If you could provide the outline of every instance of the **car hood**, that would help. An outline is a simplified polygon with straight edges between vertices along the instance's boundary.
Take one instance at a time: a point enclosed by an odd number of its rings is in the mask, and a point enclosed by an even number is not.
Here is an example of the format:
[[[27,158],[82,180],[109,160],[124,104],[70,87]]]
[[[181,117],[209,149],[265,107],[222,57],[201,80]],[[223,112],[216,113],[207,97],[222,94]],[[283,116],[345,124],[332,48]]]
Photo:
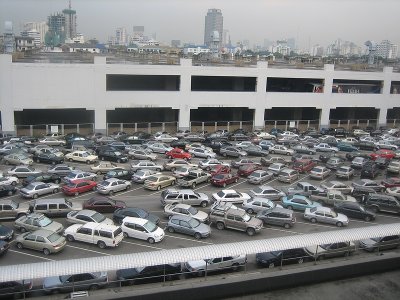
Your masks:
[[[201,200],[208,200],[208,196],[204,193],[197,193],[199,196]]]
[[[48,277],[43,280],[43,288],[46,289],[57,287],[61,285],[62,285],[62,283],[59,276],[56,276],[52,277]]]
[[[198,211],[198,213],[194,216],[196,219],[204,221],[205,220],[208,218],[208,214],[207,213],[202,211]]]
[[[110,219],[109,218],[105,218],[101,223],[103,224],[110,225],[114,225],[113,221]]]
[[[365,240],[360,240],[360,243],[363,244],[368,247],[371,246],[371,247],[376,245],[377,243],[377,242],[371,239],[363,239]]]
[[[64,229],[63,225],[57,222],[53,221],[52,223],[45,227],[43,228],[54,232],[60,232]]]
[[[82,203],[73,202],[72,205],[72,210],[82,210],[83,208],[83,207]]]

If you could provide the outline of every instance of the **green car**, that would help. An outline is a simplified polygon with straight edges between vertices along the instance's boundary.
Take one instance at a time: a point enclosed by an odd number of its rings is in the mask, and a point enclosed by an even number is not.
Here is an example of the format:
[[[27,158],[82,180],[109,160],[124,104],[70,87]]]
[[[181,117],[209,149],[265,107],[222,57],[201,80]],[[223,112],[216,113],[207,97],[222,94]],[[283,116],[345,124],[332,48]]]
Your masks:
[[[347,143],[339,143],[335,146],[341,151],[349,152],[358,151],[359,149],[351,144]]]

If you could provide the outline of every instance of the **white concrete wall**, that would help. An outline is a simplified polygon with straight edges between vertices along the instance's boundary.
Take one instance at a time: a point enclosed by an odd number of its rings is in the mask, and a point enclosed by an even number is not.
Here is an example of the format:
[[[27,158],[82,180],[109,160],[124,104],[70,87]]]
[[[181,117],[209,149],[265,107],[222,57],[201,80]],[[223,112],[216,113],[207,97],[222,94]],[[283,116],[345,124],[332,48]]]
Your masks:
[[[339,107],[374,107],[380,109],[379,122],[385,123],[387,109],[399,106],[400,95],[390,95],[390,81],[400,81],[400,74],[392,72],[392,68],[385,68],[384,72],[366,72],[334,71],[333,65],[326,65],[323,70],[287,69],[268,68],[267,62],[259,62],[257,67],[248,68],[236,67],[206,67],[192,66],[191,60],[181,59],[181,65],[154,65],[106,64],[106,57],[95,57],[95,64],[11,63],[10,55],[0,55],[0,107],[2,114],[2,123],[4,131],[14,131],[14,111],[25,109],[83,108],[95,110],[95,130],[104,130],[106,126],[106,110],[127,107],[171,107],[179,110],[179,122],[181,128],[189,128],[190,110],[200,107],[248,107],[255,110],[254,121],[256,127],[264,127],[264,110],[273,107],[315,107],[321,110],[321,126],[329,125],[329,109]],[[180,75],[180,91],[118,91],[106,92],[106,74],[170,75]],[[240,76],[257,78],[257,92],[191,92],[190,82],[193,75],[216,76]],[[325,93],[286,93],[266,92],[266,77],[313,78],[325,80]],[[383,94],[331,94],[333,79],[370,80],[384,81]]]

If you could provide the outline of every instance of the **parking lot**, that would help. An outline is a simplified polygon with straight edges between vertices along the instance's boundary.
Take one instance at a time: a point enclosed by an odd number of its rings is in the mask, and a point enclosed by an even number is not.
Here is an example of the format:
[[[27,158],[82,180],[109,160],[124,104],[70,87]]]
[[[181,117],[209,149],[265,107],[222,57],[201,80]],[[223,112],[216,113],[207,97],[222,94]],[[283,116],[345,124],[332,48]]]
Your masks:
[[[297,221],[293,228],[288,229],[272,226],[264,226],[260,233],[252,237],[243,232],[228,229],[219,230],[212,226],[212,232],[209,238],[198,240],[192,237],[180,234],[166,232],[166,236],[162,242],[154,244],[150,244],[145,241],[127,238],[116,248],[101,249],[95,245],[78,242],[68,242],[67,247],[60,253],[53,255],[45,256],[43,253],[26,249],[16,249],[13,239],[9,252],[0,260],[0,266],[79,258],[114,255],[121,254],[200,246],[204,245],[225,243],[268,238],[333,230],[337,230],[337,226],[310,222],[303,219],[303,212],[295,212]],[[161,217],[161,227],[165,227],[168,220],[163,214],[163,208],[160,201],[161,191],[151,191],[144,189],[142,184],[133,183],[132,188],[125,192],[120,192],[114,195],[113,199],[125,201],[128,207],[140,207]],[[385,224],[399,222],[400,216],[395,214],[378,213],[376,220],[372,222],[367,222],[351,218],[347,228],[355,228],[380,224]],[[275,178],[265,184],[284,190],[295,185],[300,181],[306,181],[318,185],[326,181],[335,180],[334,171],[332,174],[323,180],[312,180],[308,174],[302,174],[299,179],[290,184],[283,184]],[[227,189],[234,189],[240,192],[247,192],[256,186],[247,183],[243,176],[238,182],[228,186]],[[221,189],[207,183],[196,186],[195,191],[206,193],[211,199],[211,195]],[[93,191],[74,197],[67,197],[74,202],[82,202],[90,198],[98,192]],[[71,162],[67,164],[72,165],[77,169],[90,171],[90,165]],[[1,199],[13,199],[17,202],[33,201],[22,198],[17,191],[16,195],[5,197]],[[50,194],[39,198],[49,198],[66,197],[60,192],[55,194]],[[45,171],[49,165],[34,163],[34,167]],[[54,219],[67,227],[69,227],[64,218]],[[1,224],[13,227],[13,221],[6,221]],[[166,160],[163,155],[159,155],[158,163]],[[122,167],[129,168],[129,163],[118,164]],[[385,176],[384,172],[375,180],[379,181]],[[2,165],[0,170],[7,171],[8,166]],[[194,158],[191,163],[198,163],[199,159]],[[221,158],[227,162],[231,159]],[[345,182],[351,185],[351,181],[343,181]],[[209,208],[201,209],[208,212]],[[285,155],[285,159],[291,159]],[[165,170],[166,174],[171,173]],[[314,157],[318,159],[318,154]]]

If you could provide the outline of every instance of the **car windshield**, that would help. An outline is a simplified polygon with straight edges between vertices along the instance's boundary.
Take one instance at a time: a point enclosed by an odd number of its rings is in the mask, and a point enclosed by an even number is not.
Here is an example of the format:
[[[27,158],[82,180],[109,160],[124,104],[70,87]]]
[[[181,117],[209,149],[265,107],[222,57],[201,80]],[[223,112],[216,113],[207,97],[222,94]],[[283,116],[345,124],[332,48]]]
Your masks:
[[[48,240],[52,243],[53,243],[62,237],[60,235],[56,233],[53,233],[47,237]]]
[[[346,172],[349,170],[346,168],[341,167],[337,170],[339,171],[342,172]]]
[[[96,213],[92,215],[92,219],[96,222],[99,223],[105,220],[106,218],[105,216],[97,212]]]
[[[75,187],[76,185],[76,184],[70,181],[67,181],[66,184],[66,186],[71,187]]]
[[[310,209],[310,212],[316,212],[317,208],[318,207],[314,207]]]
[[[142,226],[149,232],[153,232],[157,230],[157,225],[156,225],[153,223],[149,221],[147,222]]]
[[[146,179],[149,181],[157,182],[158,180],[159,179],[155,176],[151,176]]]
[[[243,217],[244,222],[249,222],[251,218],[250,215],[246,214],[244,214]]]
[[[191,206],[188,210],[191,215],[195,215],[199,212],[198,211],[196,208],[192,207]]]
[[[26,186],[25,189],[30,190],[34,190],[35,186],[36,185],[30,184]]]
[[[115,237],[121,234],[122,232],[122,231],[121,227],[118,227],[114,232],[113,234],[114,236]]]
[[[191,218],[188,222],[192,228],[196,228],[200,225],[200,221],[199,221],[195,219]]]
[[[38,222],[40,227],[44,227],[50,225],[53,221],[50,219],[46,217],[44,217],[38,220]]]
[[[223,179],[224,177],[224,175],[222,174],[218,174],[214,176],[214,179]]]
[[[225,195],[226,194],[222,191],[220,191],[217,193],[218,197],[223,198]]]
[[[12,200],[10,203],[10,206],[14,209],[18,208],[19,204]]]

